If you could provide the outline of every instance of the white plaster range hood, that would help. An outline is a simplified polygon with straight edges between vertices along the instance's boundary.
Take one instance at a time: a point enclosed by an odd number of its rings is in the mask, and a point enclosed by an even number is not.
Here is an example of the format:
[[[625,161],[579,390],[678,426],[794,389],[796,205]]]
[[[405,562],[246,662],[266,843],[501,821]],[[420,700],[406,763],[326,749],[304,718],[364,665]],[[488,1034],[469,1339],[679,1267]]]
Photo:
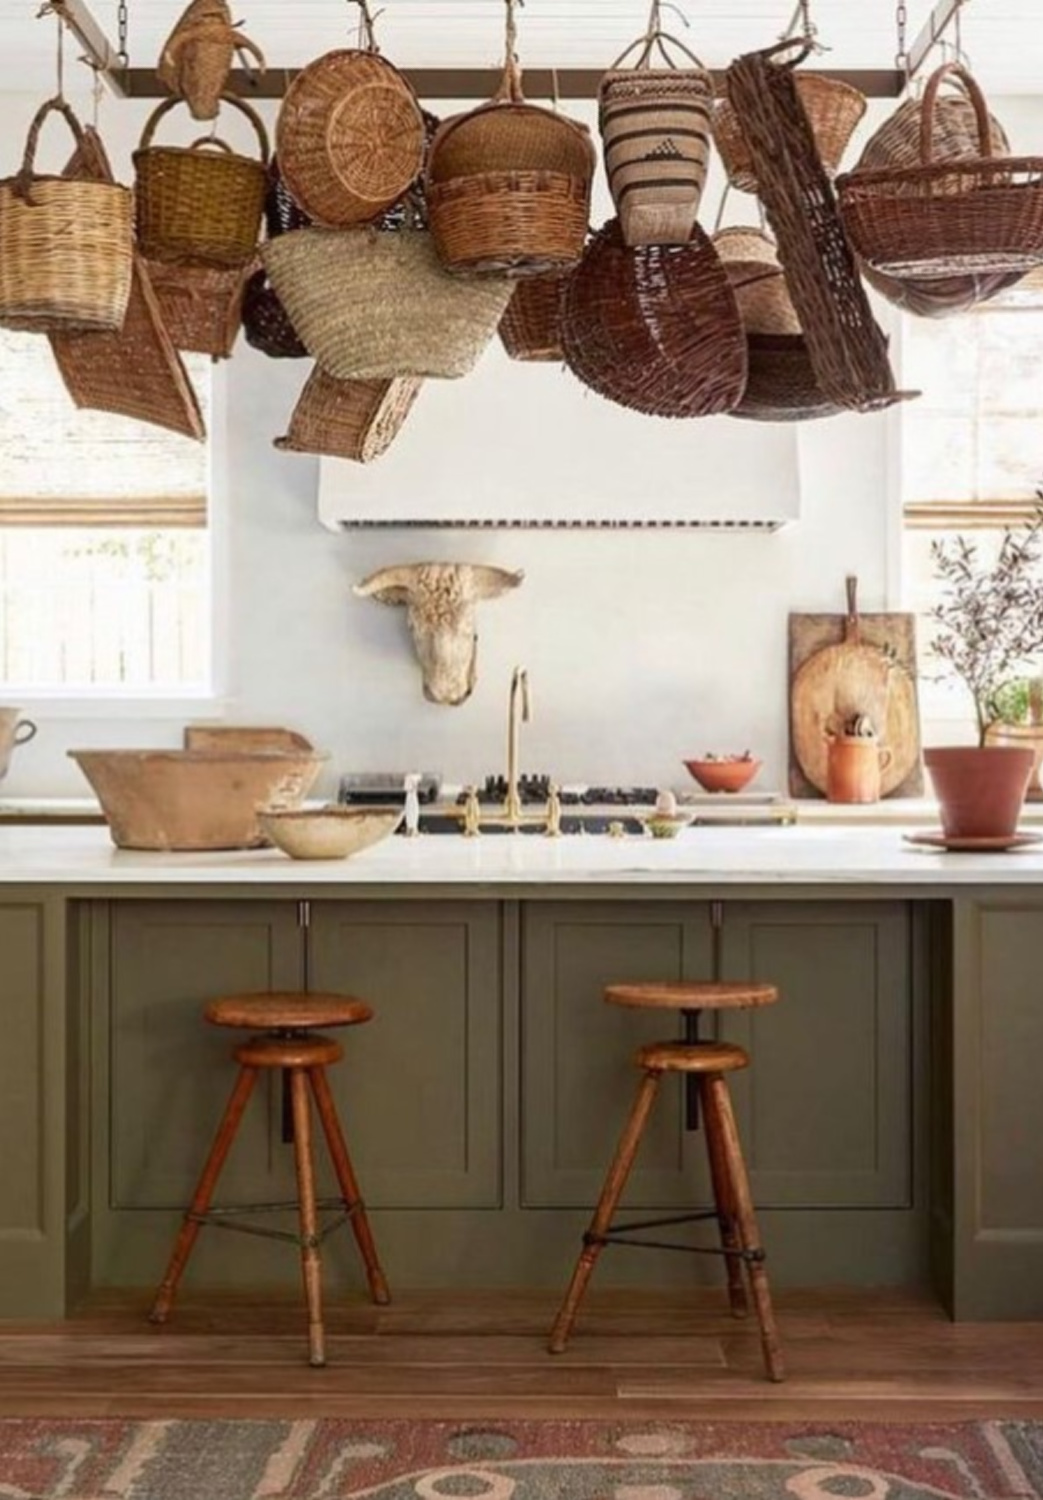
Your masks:
[[[561,367],[510,361],[496,340],[471,376],[459,381],[427,381],[396,441],[385,455],[366,466],[326,457],[320,461],[319,519],[332,530],[391,526],[678,527],[773,530],[798,516],[800,503],[799,425],[754,422],[723,417],[686,420],[650,418],[625,410],[588,391]]]

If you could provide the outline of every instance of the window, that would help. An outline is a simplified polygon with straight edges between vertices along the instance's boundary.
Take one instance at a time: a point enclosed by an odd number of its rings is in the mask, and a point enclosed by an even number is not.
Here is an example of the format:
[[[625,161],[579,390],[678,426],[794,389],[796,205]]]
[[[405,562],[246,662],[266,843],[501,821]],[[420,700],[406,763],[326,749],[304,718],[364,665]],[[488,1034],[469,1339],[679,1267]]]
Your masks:
[[[0,689],[7,697],[200,697],[212,694],[210,446],[149,425],[95,411],[77,411],[66,392],[45,337],[0,331]],[[203,356],[184,357],[205,417],[209,418],[211,365]]]
[[[1033,514],[1036,494],[1043,482],[1043,284],[1035,275],[968,314],[940,320],[905,317],[902,326],[902,384],[923,394],[901,408],[901,477],[903,512],[903,589],[905,605],[919,614],[923,706],[926,718],[968,720],[968,705],[961,684],[944,676],[928,650],[932,627],[927,614],[940,595],[931,555],[931,542],[961,533],[970,536],[984,560],[996,552],[1006,528],[1020,525]]]

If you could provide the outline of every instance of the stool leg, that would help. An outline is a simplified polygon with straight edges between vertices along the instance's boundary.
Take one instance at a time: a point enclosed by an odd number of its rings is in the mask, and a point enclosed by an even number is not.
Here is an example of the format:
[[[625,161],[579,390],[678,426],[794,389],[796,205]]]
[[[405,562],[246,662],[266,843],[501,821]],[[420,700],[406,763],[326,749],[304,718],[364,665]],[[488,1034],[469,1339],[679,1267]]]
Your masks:
[[[207,1212],[217,1183],[257,1078],[257,1069],[244,1066],[240,1070],[190,1204],[186,1212],[172,1254],[149,1316],[153,1323],[162,1323],[167,1320],[183,1273],[201,1228],[200,1217]]]
[[[364,1265],[372,1299],[377,1305],[385,1305],[391,1302],[390,1293],[379,1259],[371,1229],[324,1068],[311,1068],[308,1072],[319,1115],[344,1202]]]
[[[773,1310],[769,1283],[742,1151],[726,1078],[721,1074],[707,1074],[704,1087],[704,1102],[714,1123],[711,1128],[720,1140],[723,1160],[735,1209],[741,1243],[746,1255],[746,1262],[761,1338],[765,1364],[769,1379],[777,1382],[785,1378],[781,1346]]]
[[[564,1350],[588,1284],[603,1245],[603,1237],[611,1226],[613,1217],[635,1159],[661,1080],[661,1073],[647,1071],[642,1078],[630,1115],[621,1137],[590,1226],[584,1237],[584,1245],[575,1267],[569,1287],[554,1324],[549,1343],[550,1353],[560,1353]]]
[[[734,1197],[723,1150],[718,1113],[706,1099],[705,1078],[696,1075],[705,1123],[705,1135],[714,1196],[727,1275],[729,1302],[732,1316],[738,1318],[746,1317],[749,1309],[744,1279]]]
[[[300,1221],[300,1241],[303,1282],[308,1317],[309,1363],[314,1367],[325,1366],[324,1331],[322,1309],[321,1263],[318,1245],[318,1221],[312,1150],[311,1119],[305,1069],[289,1068],[294,1135],[294,1152],[297,1177]]]

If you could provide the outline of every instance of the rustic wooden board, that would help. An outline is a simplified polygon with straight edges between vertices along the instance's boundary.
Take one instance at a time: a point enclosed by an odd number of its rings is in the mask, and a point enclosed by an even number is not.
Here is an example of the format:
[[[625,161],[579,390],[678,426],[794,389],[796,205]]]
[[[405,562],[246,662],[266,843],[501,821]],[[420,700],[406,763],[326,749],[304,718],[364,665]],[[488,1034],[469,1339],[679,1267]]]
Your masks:
[[[884,651],[912,686],[911,694],[905,691],[902,706],[896,702],[884,725],[877,724],[882,743],[900,751],[902,759],[912,767],[902,779],[885,791],[885,796],[919,796],[924,791],[918,699],[917,691],[916,624],[913,613],[878,613],[858,614],[861,643]],[[846,614],[789,614],[788,649],[790,717],[789,752],[789,791],[792,796],[804,798],[823,797],[825,788],[824,751],[820,765],[802,764],[795,747],[795,715],[812,714],[816,721],[828,716],[831,705],[823,701],[811,708],[806,701],[795,701],[794,684],[801,669],[817,652],[845,641]],[[843,691],[845,685],[840,679],[842,705],[845,712],[868,711],[868,706],[857,701],[857,674],[853,673],[848,694]],[[900,745],[888,744],[889,737],[900,739]]]

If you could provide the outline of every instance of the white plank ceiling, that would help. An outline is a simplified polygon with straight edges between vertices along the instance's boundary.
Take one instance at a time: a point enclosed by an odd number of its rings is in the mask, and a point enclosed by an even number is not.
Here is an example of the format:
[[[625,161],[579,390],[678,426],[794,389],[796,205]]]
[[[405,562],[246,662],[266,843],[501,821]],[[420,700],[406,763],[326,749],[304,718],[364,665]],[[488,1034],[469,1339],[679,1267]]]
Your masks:
[[[385,0],[377,26],[382,49],[392,60],[413,67],[483,67],[495,65],[502,52],[503,0]],[[531,66],[596,67],[609,63],[644,27],[646,0],[527,0],[519,15],[521,61]],[[989,90],[1010,93],[1043,93],[1043,0],[969,0],[964,9],[963,40],[975,71]],[[356,7],[347,0],[242,0],[232,6],[235,17],[265,52],[272,67],[295,67],[329,48],[353,44],[356,34]],[[688,27],[671,11],[664,12],[670,24],[710,65],[723,66],[738,53],[770,44],[785,29],[793,9],[792,0],[681,0]],[[829,50],[818,66],[845,68],[888,68],[895,55],[895,9],[893,0],[813,0],[813,17]],[[46,89],[54,74],[54,21],[35,19],[40,0],[0,0],[0,53],[7,88]],[[135,66],[153,66],[161,43],[183,7],[184,0],[128,0],[131,62]],[[115,40],[117,0],[86,0],[103,30]],[[910,30],[914,34],[930,13],[932,0],[909,0]]]

